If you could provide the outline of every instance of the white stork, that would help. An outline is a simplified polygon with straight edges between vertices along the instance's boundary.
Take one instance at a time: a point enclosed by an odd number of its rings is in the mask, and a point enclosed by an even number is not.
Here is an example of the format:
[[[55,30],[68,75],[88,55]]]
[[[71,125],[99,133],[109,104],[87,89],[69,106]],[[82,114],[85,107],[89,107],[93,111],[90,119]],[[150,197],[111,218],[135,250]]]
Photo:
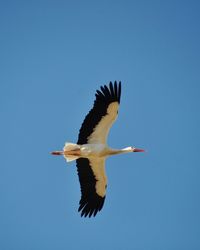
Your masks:
[[[89,217],[94,216],[102,209],[104,202],[106,193],[107,179],[105,172],[105,161],[108,156],[125,153],[134,152],[144,152],[144,150],[133,147],[128,147],[121,149],[113,149],[108,147],[106,142],[109,131],[112,125],[117,118],[120,101],[121,91],[121,82],[117,83],[115,80],[114,84],[110,82],[109,86],[101,86],[101,90],[97,90],[95,95],[96,97],[93,107],[87,115],[84,120],[79,133],[77,144],[70,143],[66,143],[62,151],[55,151],[51,153],[54,155],[63,155],[67,162],[70,161],[76,160],[77,169],[81,188],[81,198],[78,211],[81,211],[81,216]]]

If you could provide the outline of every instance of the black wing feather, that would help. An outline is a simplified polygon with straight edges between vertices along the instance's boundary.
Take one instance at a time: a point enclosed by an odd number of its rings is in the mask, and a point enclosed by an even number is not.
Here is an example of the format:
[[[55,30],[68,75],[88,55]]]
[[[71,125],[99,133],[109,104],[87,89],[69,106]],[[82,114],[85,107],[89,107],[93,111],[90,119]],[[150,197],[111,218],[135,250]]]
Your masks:
[[[111,81],[109,85],[111,94],[113,97],[115,95],[114,92],[113,85]],[[121,85],[120,86],[121,88]]]
[[[116,102],[120,103],[121,89],[121,82],[117,83],[115,80],[114,85],[111,81],[109,84],[109,87],[105,86],[107,85],[101,86],[101,91],[97,90],[95,95],[96,97],[93,107],[87,115],[84,120],[80,130],[79,133],[77,144],[86,144],[88,138],[102,118],[104,116],[107,114],[107,109],[110,103],[115,102]]]
[[[114,85],[114,90],[116,96],[118,92],[117,89],[117,82],[115,80]]]
[[[94,216],[96,216],[97,212],[101,210],[103,206],[105,200],[105,196],[103,197],[99,196],[96,192],[95,186],[97,181],[96,180],[91,167],[90,164],[89,160],[85,158],[80,158],[76,160],[78,174],[81,187],[81,199],[79,203],[79,207],[78,211],[80,212],[81,210],[81,216],[89,217]]]

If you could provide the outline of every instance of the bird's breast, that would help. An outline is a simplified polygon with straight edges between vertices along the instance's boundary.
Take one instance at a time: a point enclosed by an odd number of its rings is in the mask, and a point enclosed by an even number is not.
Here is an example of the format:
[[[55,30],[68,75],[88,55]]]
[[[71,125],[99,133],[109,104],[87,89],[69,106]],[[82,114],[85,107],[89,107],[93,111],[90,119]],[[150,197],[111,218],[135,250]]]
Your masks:
[[[107,148],[104,144],[84,144],[80,146],[81,155],[84,157],[100,157],[104,156]]]

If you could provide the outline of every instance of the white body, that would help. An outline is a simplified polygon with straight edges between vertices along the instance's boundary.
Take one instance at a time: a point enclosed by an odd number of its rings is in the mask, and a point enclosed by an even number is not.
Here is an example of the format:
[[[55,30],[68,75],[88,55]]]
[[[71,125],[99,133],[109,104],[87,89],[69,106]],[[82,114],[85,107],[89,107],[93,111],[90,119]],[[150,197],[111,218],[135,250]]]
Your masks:
[[[125,153],[132,152],[133,152],[134,148],[130,147],[128,147],[121,149],[113,149],[109,148],[106,144],[86,144],[80,145],[72,143],[66,142],[64,147],[63,150],[64,154],[63,154],[67,162],[69,162],[77,159],[81,157],[84,158],[105,158],[112,155]]]

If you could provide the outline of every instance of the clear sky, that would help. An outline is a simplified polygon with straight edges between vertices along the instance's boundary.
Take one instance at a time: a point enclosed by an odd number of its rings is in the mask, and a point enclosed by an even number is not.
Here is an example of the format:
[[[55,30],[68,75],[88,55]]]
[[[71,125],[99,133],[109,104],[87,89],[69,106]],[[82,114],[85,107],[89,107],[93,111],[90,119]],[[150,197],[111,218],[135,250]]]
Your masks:
[[[175,1],[148,0],[128,1],[64,1],[58,0],[50,1],[7,1],[0,2],[0,116],[1,120],[0,139],[0,249],[5,250],[67,250],[85,249],[90,250],[143,250],[200,249],[200,152],[200,113],[200,1],[191,0]],[[111,80],[122,80],[122,94],[119,116],[111,131],[108,142],[113,147],[137,146],[147,149],[147,153],[122,155],[113,157],[107,160],[106,168],[109,181],[106,200],[103,210],[94,218],[81,218],[77,210],[80,197],[80,190],[75,163],[67,164],[62,157],[54,157],[49,154],[52,150],[61,150],[66,140],[76,142],[79,129],[83,119],[93,104],[95,90],[102,84],[107,84]]]

